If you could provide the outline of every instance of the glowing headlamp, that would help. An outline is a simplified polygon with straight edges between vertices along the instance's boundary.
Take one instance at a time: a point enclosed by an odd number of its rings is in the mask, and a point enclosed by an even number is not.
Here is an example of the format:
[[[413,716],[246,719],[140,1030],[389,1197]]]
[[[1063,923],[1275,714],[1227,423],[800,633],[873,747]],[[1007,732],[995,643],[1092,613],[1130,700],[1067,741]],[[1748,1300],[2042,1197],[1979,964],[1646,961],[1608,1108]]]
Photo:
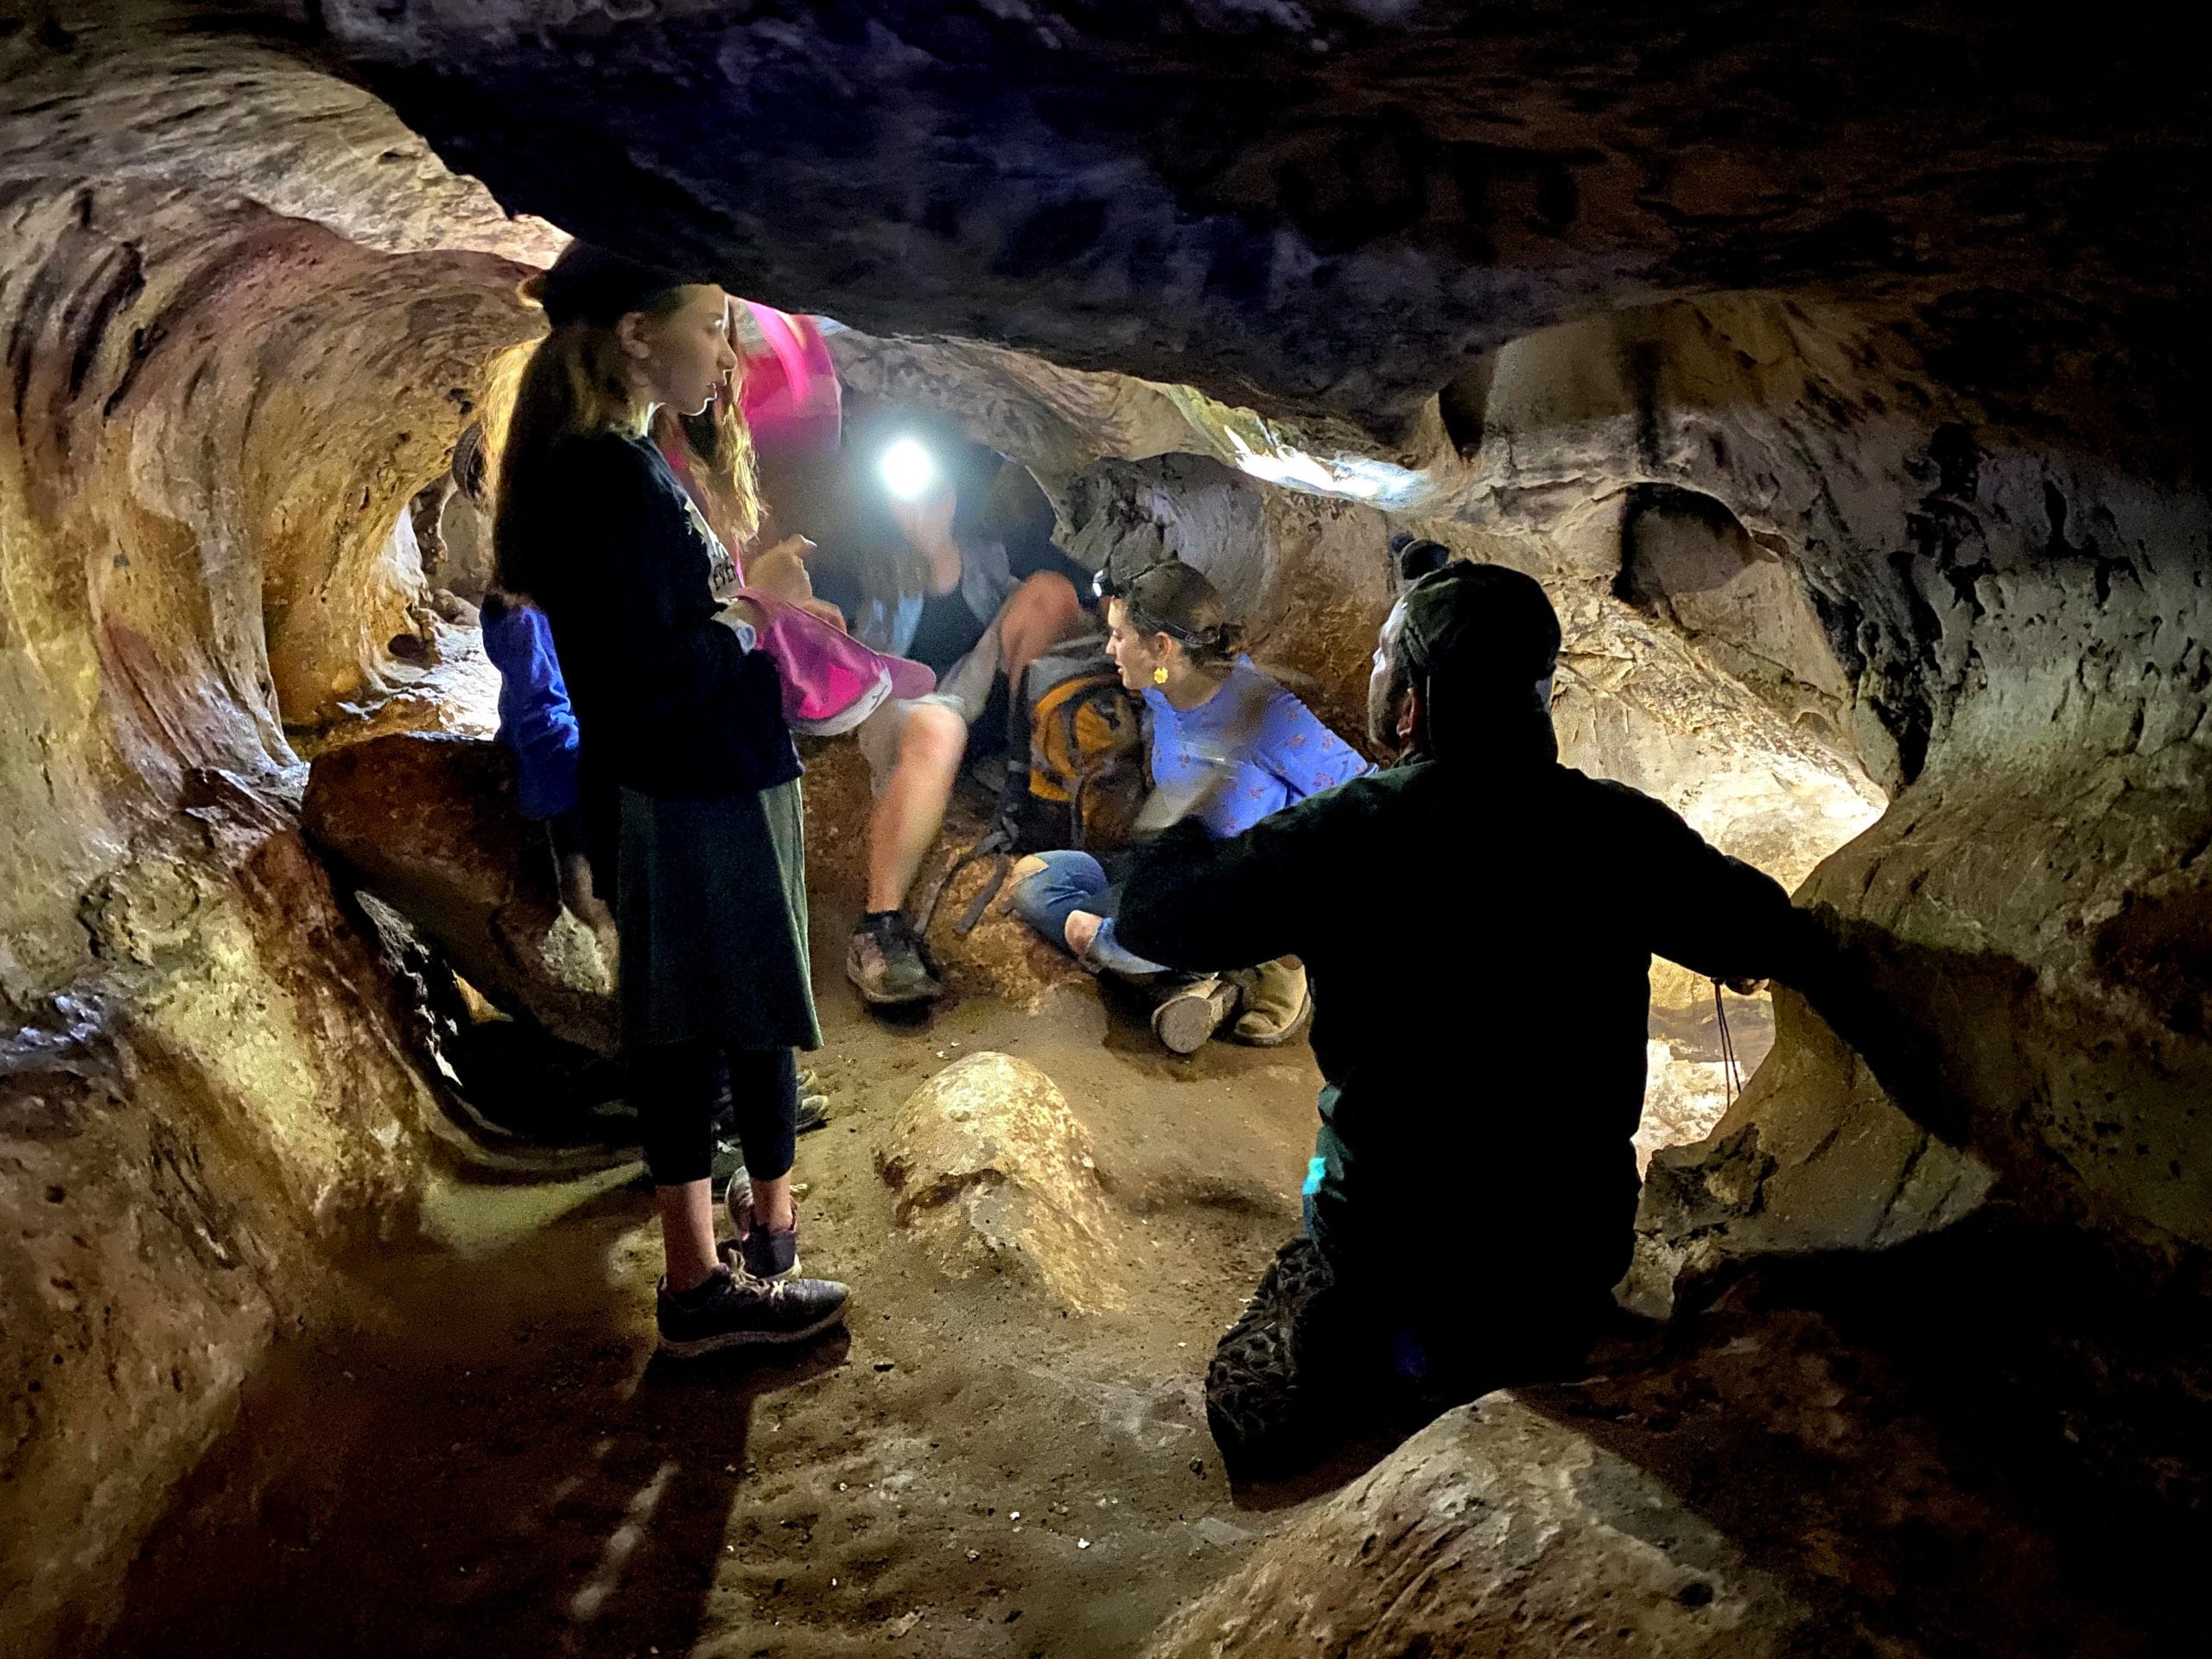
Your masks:
[[[939,473],[936,461],[921,443],[911,437],[901,437],[887,446],[879,457],[878,472],[885,486],[895,499],[914,501],[925,495],[938,480]]]

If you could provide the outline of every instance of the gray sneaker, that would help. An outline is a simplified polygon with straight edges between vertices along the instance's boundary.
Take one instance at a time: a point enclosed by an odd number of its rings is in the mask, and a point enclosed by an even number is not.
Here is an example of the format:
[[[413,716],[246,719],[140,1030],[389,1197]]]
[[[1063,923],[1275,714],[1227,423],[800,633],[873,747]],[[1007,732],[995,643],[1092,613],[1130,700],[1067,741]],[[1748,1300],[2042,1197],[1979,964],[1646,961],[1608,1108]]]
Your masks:
[[[942,995],[944,988],[930,968],[915,933],[901,914],[865,917],[850,938],[846,965],[847,976],[870,1005],[887,1007],[907,1006],[931,1001]]]
[[[836,1281],[799,1279],[765,1281],[735,1273],[723,1264],[700,1286],[682,1294],[671,1294],[664,1281],[656,1300],[660,1351],[673,1358],[690,1359],[737,1347],[795,1344],[824,1332],[842,1320],[849,1299],[848,1287]]]

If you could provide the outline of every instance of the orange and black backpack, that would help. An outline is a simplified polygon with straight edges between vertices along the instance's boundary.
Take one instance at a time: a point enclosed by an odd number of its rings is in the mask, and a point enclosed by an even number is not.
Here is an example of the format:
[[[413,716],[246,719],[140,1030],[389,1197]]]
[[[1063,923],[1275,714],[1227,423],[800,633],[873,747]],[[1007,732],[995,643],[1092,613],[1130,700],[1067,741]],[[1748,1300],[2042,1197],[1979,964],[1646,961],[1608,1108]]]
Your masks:
[[[1026,758],[1015,741],[994,821],[983,837],[957,860],[938,890],[941,893],[968,863],[990,857],[998,868],[961,918],[959,931],[971,931],[1001,886],[1013,859],[1021,854],[1064,849],[1099,852],[1123,847],[1149,790],[1142,701],[1122,687],[1100,632],[1064,642],[1033,662],[1027,669],[1009,731],[1029,733]]]

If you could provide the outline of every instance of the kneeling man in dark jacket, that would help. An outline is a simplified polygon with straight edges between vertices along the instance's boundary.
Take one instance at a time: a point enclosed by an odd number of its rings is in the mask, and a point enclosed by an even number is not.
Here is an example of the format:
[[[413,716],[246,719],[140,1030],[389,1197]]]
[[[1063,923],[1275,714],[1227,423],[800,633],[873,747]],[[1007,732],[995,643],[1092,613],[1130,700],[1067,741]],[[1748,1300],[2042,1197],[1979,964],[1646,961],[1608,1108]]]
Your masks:
[[[1826,955],[1825,935],[1770,877],[1714,849],[1659,801],[1560,764],[1550,716],[1550,685],[1562,637],[1554,611],[1535,580],[1502,567],[1458,562],[1421,579],[1382,626],[1370,688],[1370,734],[1397,763],[1277,812],[1233,839],[1212,841],[1194,814],[1156,840],[1128,883],[1119,938],[1133,952],[1179,968],[1210,970],[1295,953],[1306,963],[1316,1002],[1312,1047],[1325,1079],[1301,1237],[1285,1246],[1209,1368],[1209,1423],[1233,1472],[1279,1473],[1317,1456],[1387,1388],[1439,1403],[1572,1368],[1585,1356],[1630,1257],[1638,1183],[1632,1144],[1643,1096],[1650,956],[1737,984],[1771,977],[1801,986]]]

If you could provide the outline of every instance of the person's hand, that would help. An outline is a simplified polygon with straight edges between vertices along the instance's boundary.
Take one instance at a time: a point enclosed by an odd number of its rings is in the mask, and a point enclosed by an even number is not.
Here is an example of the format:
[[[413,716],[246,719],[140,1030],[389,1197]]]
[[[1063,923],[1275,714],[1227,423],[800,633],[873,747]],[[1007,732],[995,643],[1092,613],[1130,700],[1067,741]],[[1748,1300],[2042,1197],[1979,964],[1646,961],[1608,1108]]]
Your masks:
[[[933,552],[950,543],[957,499],[955,493],[950,482],[943,482],[925,495],[915,500],[894,499],[890,508],[894,520],[918,551]]]
[[[752,556],[761,561],[787,557],[804,563],[817,549],[817,544],[804,535],[793,534],[785,537]]]
[[[842,634],[849,632],[848,622],[842,613],[831,602],[817,598],[805,601],[800,607]]]
[[[1746,996],[1756,995],[1768,989],[1770,982],[1767,978],[1739,977],[1723,980],[1722,982],[1727,989],[1738,995]]]

